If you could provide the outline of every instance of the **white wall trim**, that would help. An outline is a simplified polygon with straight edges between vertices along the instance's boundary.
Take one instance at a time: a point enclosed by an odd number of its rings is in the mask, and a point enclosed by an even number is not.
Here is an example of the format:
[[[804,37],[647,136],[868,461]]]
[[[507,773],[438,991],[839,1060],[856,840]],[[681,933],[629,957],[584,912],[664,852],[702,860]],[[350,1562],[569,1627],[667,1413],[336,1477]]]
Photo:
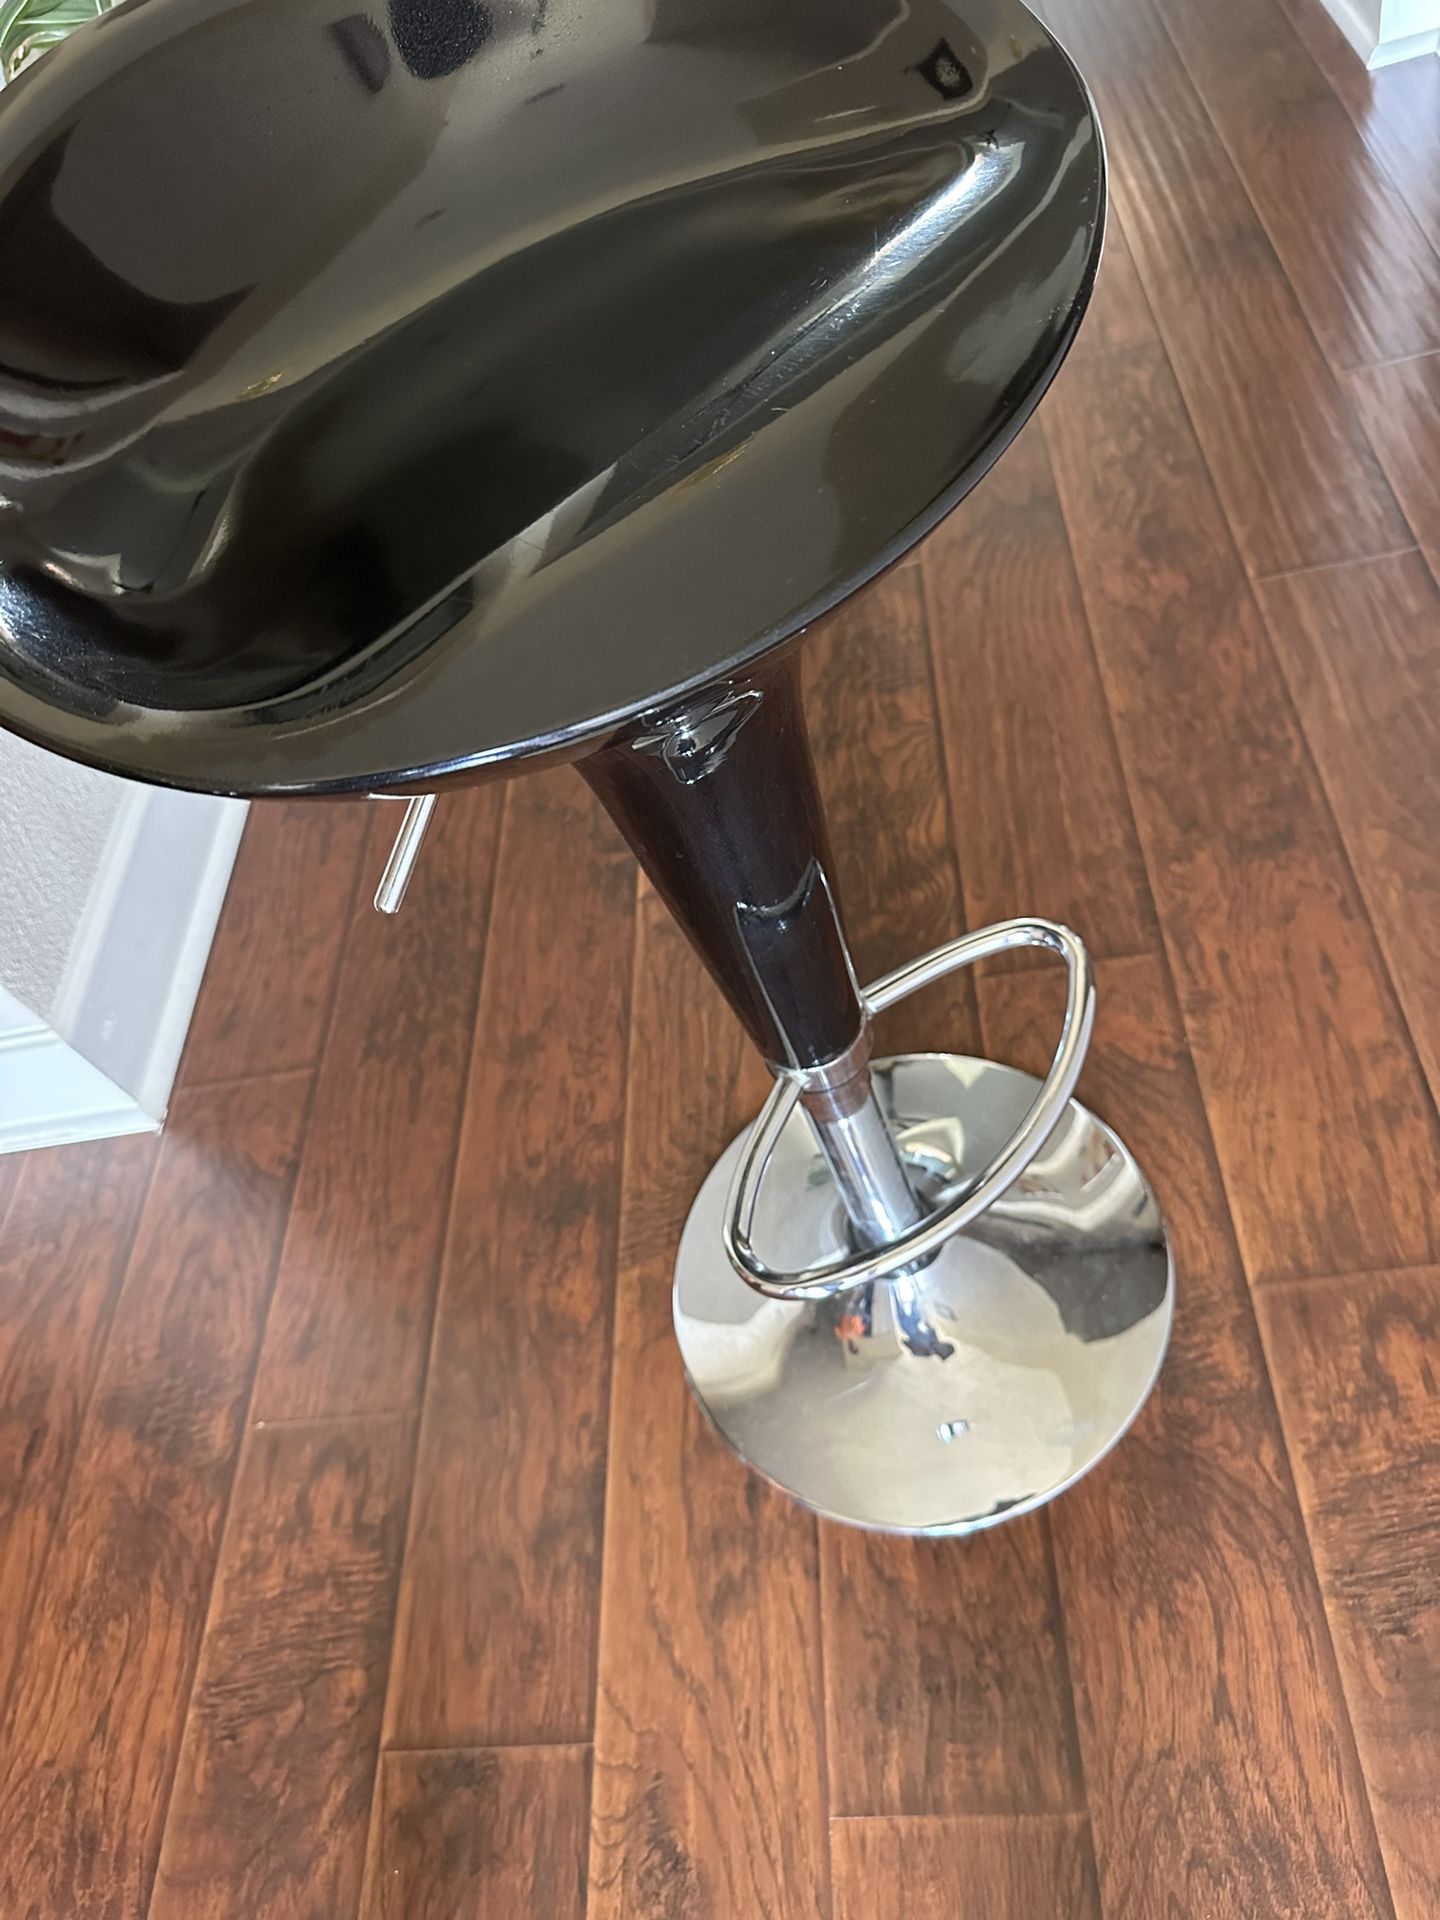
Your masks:
[[[1440,0],[1323,0],[1324,5],[1360,58],[1371,71],[1417,56],[1440,52]]]
[[[1370,0],[1369,7],[1356,0],[1322,0],[1325,7],[1340,28],[1351,47],[1367,65],[1379,41],[1379,10],[1376,0]]]
[[[243,802],[137,787],[128,792],[119,810],[49,1017],[55,1034],[156,1124],[162,1119],[237,850],[247,808]]]
[[[159,1122],[4,989],[0,987],[0,1154],[125,1134],[158,1131]]]
[[[1394,38],[1383,39],[1376,44],[1367,59],[1367,67],[1372,71],[1413,58],[1440,53],[1440,28],[1432,28]]]

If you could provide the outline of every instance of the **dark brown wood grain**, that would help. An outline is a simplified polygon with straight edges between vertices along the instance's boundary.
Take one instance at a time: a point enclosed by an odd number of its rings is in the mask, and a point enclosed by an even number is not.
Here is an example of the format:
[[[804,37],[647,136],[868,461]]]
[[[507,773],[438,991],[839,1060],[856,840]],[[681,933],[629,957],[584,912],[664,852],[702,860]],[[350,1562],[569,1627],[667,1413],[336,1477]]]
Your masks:
[[[1440,574],[1440,441],[1440,354],[1430,354],[1395,365],[1366,369],[1352,376],[1350,385],[1359,413],[1417,541],[1428,551],[1433,568]]]
[[[1176,1328],[1156,1393],[1113,1455],[1050,1510],[1104,1912],[1134,1920],[1230,1920],[1241,1913],[1307,1920],[1387,1920],[1388,1896],[1327,1628],[1205,1118],[1161,962],[1145,957],[1099,965],[1099,1019],[1080,1094],[1135,1150],[1158,1192],[1177,1269]],[[996,1054],[1039,1072],[1052,1054],[1061,987],[1053,973],[990,977],[980,987],[985,1039]]]
[[[309,1092],[308,1075],[290,1075],[186,1094],[176,1100],[80,1439],[62,1516],[0,1737],[0,1910],[29,1920],[110,1920],[144,1913],[211,1585],[219,1539]]]
[[[1076,926],[1097,955],[1157,948],[1159,936],[1042,432],[1032,426],[931,540],[924,567],[942,729],[967,917],[972,926],[1035,913]]]
[[[1159,349],[1139,347],[1067,369],[1047,410],[1046,425],[1101,667],[1177,987],[1251,1279],[1425,1259],[1440,1233],[1440,1138],[1427,1090],[1252,592],[1240,567],[1174,383]]]
[[[355,1913],[360,1896],[413,1450],[408,1415],[252,1428],[244,1442],[148,1920],[232,1920],[237,1913],[293,1920]]]
[[[1246,563],[1257,574],[1395,549],[1407,541],[1404,521],[1233,167],[1151,5],[1124,0],[1045,0],[1043,11],[1086,72],[1097,94],[1107,130],[1112,165],[1123,186],[1127,238]]]
[[[403,1747],[584,1740],[590,1733],[603,1509],[605,1403],[620,1175],[635,868],[616,831],[571,769],[532,775],[508,792],[495,884],[497,905],[488,945],[445,1258],[402,1592],[386,1738]]]
[[[589,1752],[582,1745],[549,1748],[388,1753],[383,1757],[377,1793],[377,1822],[362,1920],[584,1920],[588,1801]]]
[[[159,1146],[152,1136],[52,1149],[11,1159],[17,1183],[0,1242],[0,1704],[21,1651],[81,1430],[83,1416]]]
[[[965,919],[957,876],[920,573],[911,569],[889,575],[816,629],[806,648],[806,707],[837,867],[837,889],[855,962],[862,981],[869,981],[964,931]],[[899,1050],[921,1044],[971,1051],[979,1034],[971,979],[962,974],[884,1017],[880,1045]],[[883,815],[874,802],[881,789],[887,797]]]
[[[831,1814],[939,1815],[1055,1812],[1084,1805],[1061,1623],[1046,1517],[1032,1516],[965,1541],[906,1540],[828,1526],[823,1529],[824,1603]]]
[[[904,1916],[904,1920],[1102,1920],[1090,1843],[1083,1816],[1058,1816],[1020,1820],[1000,1818],[844,1820],[832,1829],[836,1920],[876,1920],[883,1915]]]
[[[1320,70],[1274,0],[1153,0],[1332,366],[1345,368],[1418,353],[1440,346],[1440,260],[1413,220],[1401,196],[1371,154]]]
[[[1350,115],[1377,162],[1397,186],[1433,246],[1440,250],[1440,64],[1415,57],[1372,72],[1366,69],[1321,0],[1278,0]]]
[[[1421,555],[1411,555],[1318,570],[1266,583],[1260,594],[1273,639],[1432,1090],[1440,1100],[1440,722],[1440,588]]]
[[[1440,1268],[1395,1274],[1350,1277],[1266,1290],[1258,1304],[1268,1355],[1322,1582],[1362,1762],[1368,1779],[1398,1920],[1426,1920],[1440,1909],[1440,1542]]]
[[[188,1084],[314,1066],[324,1042],[331,995],[349,923],[369,818],[367,802],[259,801],[252,803],[180,1070],[181,1081]],[[385,807],[398,823],[398,809]]]
[[[25,1158],[21,1152],[0,1153],[0,1248],[4,1245],[3,1237],[9,1210]]]
[[[483,956],[501,803],[498,787],[448,794],[434,817],[416,874],[399,915],[379,915],[364,898],[356,908],[318,1082],[262,1359],[254,1410],[257,1418],[306,1417],[356,1411],[379,1412],[419,1404]],[[396,826],[397,808],[378,807],[366,851],[366,871],[379,873]]]
[[[1086,357],[1118,347],[1144,344],[1157,338],[1155,326],[1124,229],[1113,188],[1103,254],[1096,286],[1072,351],[1073,357]]]
[[[669,1920],[729,1920],[736,1915],[784,1914],[787,1920],[826,1920],[828,1903],[815,1521],[746,1471],[710,1432],[686,1388],[672,1330],[670,1292],[676,1244],[694,1192],[717,1154],[757,1107],[765,1079],[729,1014],[652,895],[642,902],[631,1037],[622,1254],[618,1280],[590,1862],[590,1920],[628,1920],[662,1913]]]

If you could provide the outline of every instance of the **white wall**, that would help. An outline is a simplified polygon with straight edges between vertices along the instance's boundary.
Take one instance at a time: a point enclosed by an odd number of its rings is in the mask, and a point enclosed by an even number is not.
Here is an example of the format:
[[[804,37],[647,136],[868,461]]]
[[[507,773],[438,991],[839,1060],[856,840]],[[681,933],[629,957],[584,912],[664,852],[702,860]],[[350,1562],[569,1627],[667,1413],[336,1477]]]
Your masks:
[[[0,1151],[155,1128],[163,1117],[246,811],[241,803],[147,788],[84,769],[0,733]]]
[[[0,736],[0,984],[42,1020],[48,1020],[60,989],[75,938],[126,791],[121,782],[53,756],[10,735]]]

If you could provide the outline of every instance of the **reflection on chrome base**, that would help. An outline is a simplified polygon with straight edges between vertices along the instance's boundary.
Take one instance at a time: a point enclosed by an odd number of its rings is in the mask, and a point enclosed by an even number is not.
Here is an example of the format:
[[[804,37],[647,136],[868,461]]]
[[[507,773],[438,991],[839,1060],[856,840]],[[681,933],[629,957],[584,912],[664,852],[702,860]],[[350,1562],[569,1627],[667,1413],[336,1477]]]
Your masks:
[[[693,1206],[681,1241],[673,1299],[677,1335],[693,1390],[718,1432],[750,1466],[804,1504],[839,1521],[892,1532],[965,1533],[1023,1513],[1055,1497],[1099,1461],[1128,1429],[1154,1384],[1169,1339],[1174,1272],[1157,1203],[1135,1160],[1108,1128],[1072,1100],[1041,1153],[1012,1188],[919,1270],[811,1303],[768,1299],[737,1277],[721,1246],[727,1191],[746,1136],[735,1141],[711,1170]],[[1015,1069],[954,1055],[910,1055],[874,1062],[874,1084],[917,1189],[931,1202],[982,1172],[1034,1102],[1038,1082]],[[835,1187],[802,1113],[795,1113],[778,1142],[756,1208],[754,1244],[770,1265],[799,1270],[848,1250],[848,1229]]]

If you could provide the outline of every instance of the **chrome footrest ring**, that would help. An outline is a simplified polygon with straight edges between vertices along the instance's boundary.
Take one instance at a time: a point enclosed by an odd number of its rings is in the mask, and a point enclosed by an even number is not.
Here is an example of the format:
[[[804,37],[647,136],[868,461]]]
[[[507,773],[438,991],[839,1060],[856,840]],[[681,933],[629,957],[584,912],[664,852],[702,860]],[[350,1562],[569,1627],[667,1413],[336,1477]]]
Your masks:
[[[747,1140],[730,1189],[723,1232],[725,1252],[736,1272],[754,1289],[772,1299],[796,1301],[823,1299],[871,1280],[885,1278],[935,1252],[992,1206],[1026,1171],[1062,1118],[1080,1075],[1093,1026],[1095,996],[1090,958],[1080,937],[1062,924],[1026,917],[997,924],[951,942],[881,978],[863,992],[868,1011],[875,1014],[954,971],[1017,948],[1036,946],[1063,957],[1068,973],[1067,1004],[1059,1043],[1050,1070],[1023,1121],[981,1174],[958,1191],[947,1195],[932,1213],[885,1246],[864,1250],[795,1273],[772,1269],[756,1252],[750,1239],[763,1175],[801,1091],[795,1081],[779,1079]]]

